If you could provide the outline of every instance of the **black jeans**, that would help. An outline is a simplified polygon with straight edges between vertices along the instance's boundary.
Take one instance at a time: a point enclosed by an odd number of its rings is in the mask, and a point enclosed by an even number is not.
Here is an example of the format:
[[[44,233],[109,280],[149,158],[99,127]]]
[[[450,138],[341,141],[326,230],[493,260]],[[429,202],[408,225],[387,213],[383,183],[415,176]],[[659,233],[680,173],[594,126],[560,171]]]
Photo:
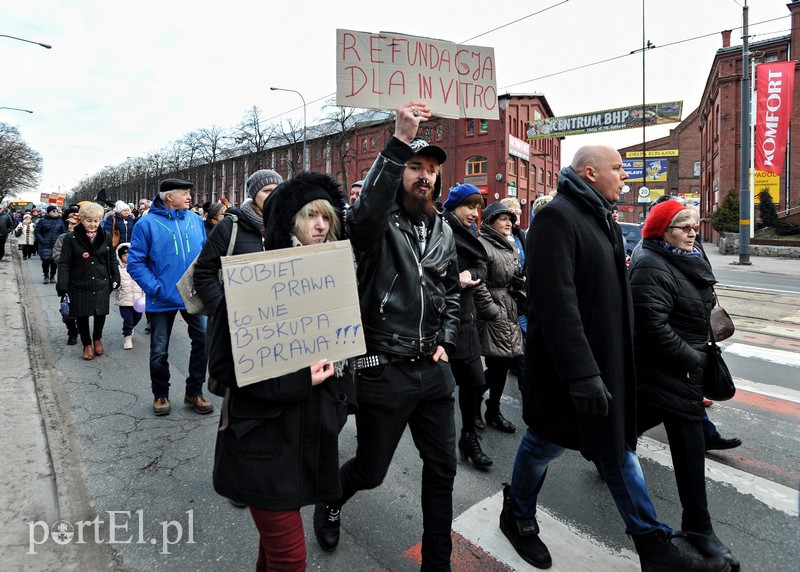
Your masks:
[[[82,346],[91,345],[94,340],[100,340],[102,337],[106,316],[104,315],[97,315],[93,317],[93,330],[90,334],[89,317],[80,317],[76,318],[77,326],[81,341]]]
[[[708,508],[704,467],[705,459],[705,441],[702,419],[692,420],[669,412],[640,401],[637,414],[637,428],[639,434],[663,422],[667,434],[679,496],[682,507],[682,530],[703,533],[712,532],[712,525]]]
[[[56,275],[57,265],[51,257],[50,259],[42,259],[41,261],[43,274],[45,278],[46,277],[54,278]]]
[[[451,370],[458,386],[458,401],[464,430],[471,433],[475,433],[475,417],[483,394],[486,388],[486,382],[480,356],[466,360],[452,360],[451,365]]]
[[[454,410],[454,394],[455,382],[448,362],[427,360],[405,361],[361,370],[356,373],[359,409],[356,415],[357,447],[356,456],[341,467],[340,474],[344,496],[335,504],[342,505],[358,491],[375,488],[383,482],[396,449],[406,427],[410,427],[412,438],[423,462],[421,500],[423,517],[422,570],[449,570],[452,547],[451,534],[453,513],[452,495],[456,466]]]

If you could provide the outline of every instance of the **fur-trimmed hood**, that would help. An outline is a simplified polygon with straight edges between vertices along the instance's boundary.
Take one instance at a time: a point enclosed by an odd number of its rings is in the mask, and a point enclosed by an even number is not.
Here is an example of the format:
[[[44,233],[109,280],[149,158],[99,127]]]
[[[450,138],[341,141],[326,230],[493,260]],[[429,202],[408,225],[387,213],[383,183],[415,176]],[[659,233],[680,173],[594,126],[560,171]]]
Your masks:
[[[296,213],[306,204],[318,199],[325,199],[332,205],[338,216],[341,230],[340,234],[344,235],[344,200],[338,183],[332,178],[326,174],[315,172],[303,172],[277,186],[269,196],[264,206],[263,215],[265,230],[265,236],[264,245],[266,250],[271,250],[292,247],[291,237],[294,226],[293,220]]]

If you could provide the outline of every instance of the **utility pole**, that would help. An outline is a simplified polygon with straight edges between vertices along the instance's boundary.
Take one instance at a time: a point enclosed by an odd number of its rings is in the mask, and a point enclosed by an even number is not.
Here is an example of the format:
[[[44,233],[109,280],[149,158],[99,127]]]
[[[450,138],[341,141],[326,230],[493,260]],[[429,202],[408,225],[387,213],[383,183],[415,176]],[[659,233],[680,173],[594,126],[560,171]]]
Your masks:
[[[749,257],[749,250],[751,226],[750,217],[751,193],[749,184],[750,176],[750,136],[751,114],[751,95],[749,69],[749,20],[747,0],[744,0],[743,15],[742,73],[741,96],[741,137],[740,158],[741,170],[740,174],[739,219],[739,265],[751,265]]]

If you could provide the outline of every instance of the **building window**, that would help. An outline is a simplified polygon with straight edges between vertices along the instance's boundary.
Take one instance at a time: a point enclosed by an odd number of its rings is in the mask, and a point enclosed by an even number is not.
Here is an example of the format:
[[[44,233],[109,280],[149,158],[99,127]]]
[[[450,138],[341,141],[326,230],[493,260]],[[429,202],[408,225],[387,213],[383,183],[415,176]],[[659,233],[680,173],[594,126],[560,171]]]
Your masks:
[[[516,159],[513,157],[509,157],[507,161],[507,173],[510,175],[516,175]]]
[[[521,159],[520,158],[520,163],[519,174],[521,179],[523,180],[527,180],[528,176],[528,166],[527,162]]]
[[[486,175],[488,172],[488,158],[481,156],[474,156],[467,159],[465,172],[466,176]]]
[[[436,141],[442,141],[443,139],[443,127],[441,124],[436,126],[436,132],[435,138],[436,136]]]
[[[465,135],[470,136],[474,135],[474,120],[472,119],[467,119],[466,122],[466,130]]]
[[[369,171],[369,168],[364,168],[366,169],[362,169],[360,177],[361,180],[365,179]]]
[[[426,127],[423,131],[423,136],[426,141],[431,142],[432,140],[432,130],[430,127]]]
[[[479,132],[480,134],[484,134],[488,133],[488,120],[486,119],[481,119],[480,121],[479,128]]]
[[[375,150],[377,146],[377,142],[375,137],[371,137],[370,140],[370,148],[373,150]]]
[[[362,149],[364,152],[368,151],[368,142],[366,138],[363,138],[362,141]]]

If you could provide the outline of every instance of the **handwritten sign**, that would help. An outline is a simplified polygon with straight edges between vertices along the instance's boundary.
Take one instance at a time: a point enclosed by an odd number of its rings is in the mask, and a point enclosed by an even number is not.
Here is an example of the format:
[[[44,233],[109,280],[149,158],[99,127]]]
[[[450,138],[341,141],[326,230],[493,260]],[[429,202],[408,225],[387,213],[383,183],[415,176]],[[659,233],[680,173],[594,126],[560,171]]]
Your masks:
[[[222,257],[222,278],[228,310],[228,319],[237,383],[240,387],[295,371],[323,359],[334,361],[364,354],[366,350],[362,329],[356,281],[351,248],[349,240],[227,257]]]
[[[494,48],[463,45],[445,41],[386,32],[374,33],[337,29],[337,105],[363,108],[390,109],[412,100],[426,101],[437,117],[499,119]]]

